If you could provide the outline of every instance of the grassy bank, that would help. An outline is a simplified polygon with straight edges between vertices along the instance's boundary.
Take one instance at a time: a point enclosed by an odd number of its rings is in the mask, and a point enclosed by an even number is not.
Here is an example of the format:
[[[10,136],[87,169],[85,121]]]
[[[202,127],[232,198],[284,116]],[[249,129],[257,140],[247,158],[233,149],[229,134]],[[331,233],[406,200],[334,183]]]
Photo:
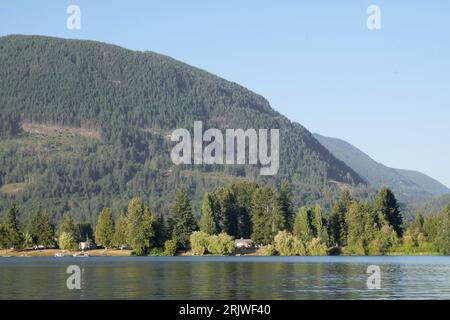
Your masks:
[[[70,256],[76,253],[78,253],[81,251],[72,251],[56,249],[46,249],[42,250],[23,250],[19,251],[15,250],[0,250],[0,257],[9,257],[7,256],[16,257],[52,257],[56,255],[54,254],[61,253]],[[91,256],[131,256],[131,250],[111,250],[99,249],[97,250],[91,250],[86,252]]]

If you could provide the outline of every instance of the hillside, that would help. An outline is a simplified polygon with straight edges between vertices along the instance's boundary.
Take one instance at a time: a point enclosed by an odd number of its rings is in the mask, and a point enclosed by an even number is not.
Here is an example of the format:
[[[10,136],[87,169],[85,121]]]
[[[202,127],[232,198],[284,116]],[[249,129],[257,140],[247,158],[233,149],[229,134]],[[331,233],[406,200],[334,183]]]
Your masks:
[[[374,188],[378,188],[383,185],[390,187],[402,202],[415,202],[430,199],[434,197],[443,195],[450,192],[446,186],[422,173],[414,171],[390,168],[382,164],[377,162],[360,150],[347,142],[334,138],[325,137],[318,134],[314,134],[315,138],[322,144],[335,156],[344,162],[354,170]]]
[[[132,196],[140,196],[159,212],[167,213],[175,191],[182,184],[187,185],[197,204],[202,193],[236,178],[275,185],[286,179],[290,182],[295,205],[306,204],[318,201],[326,205],[337,195],[339,185],[355,186],[366,183],[357,173],[335,157],[313,137],[309,131],[273,110],[265,99],[243,87],[168,57],[151,52],[135,52],[116,46],[91,41],[69,40],[37,36],[8,36],[0,38],[0,208],[4,210],[13,200],[20,203],[25,216],[38,209],[47,209],[56,222],[65,211],[71,211],[78,219],[94,222],[102,206],[110,206],[118,214]],[[280,170],[275,177],[261,177],[257,168],[250,166],[174,166],[170,160],[170,150],[174,144],[165,138],[175,128],[191,128],[195,120],[202,120],[205,127],[223,128],[280,128]]]
[[[450,205],[450,193],[441,196],[430,199],[430,200],[412,203],[408,205],[405,209],[412,215],[414,215],[419,212],[425,215],[432,213],[437,213],[441,212]]]

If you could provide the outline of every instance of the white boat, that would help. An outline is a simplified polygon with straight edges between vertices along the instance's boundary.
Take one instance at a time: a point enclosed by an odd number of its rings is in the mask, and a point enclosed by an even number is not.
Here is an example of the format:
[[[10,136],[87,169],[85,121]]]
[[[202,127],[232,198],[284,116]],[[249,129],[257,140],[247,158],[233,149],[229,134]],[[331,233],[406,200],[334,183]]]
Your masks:
[[[84,252],[79,252],[81,253],[77,253],[73,254],[73,257],[89,257],[89,254]]]
[[[65,257],[65,254],[63,253],[57,253],[53,256],[58,257]]]

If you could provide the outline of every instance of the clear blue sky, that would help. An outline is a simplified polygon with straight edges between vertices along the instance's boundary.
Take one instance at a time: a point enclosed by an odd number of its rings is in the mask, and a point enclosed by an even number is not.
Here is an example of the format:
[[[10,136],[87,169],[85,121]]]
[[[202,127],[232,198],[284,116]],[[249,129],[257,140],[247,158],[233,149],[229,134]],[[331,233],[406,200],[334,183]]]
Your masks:
[[[120,45],[134,50],[151,50],[168,55],[241,84],[267,98],[275,109],[304,125],[311,131],[344,139],[360,148],[378,161],[393,167],[419,170],[450,186],[450,0],[410,1],[394,0],[265,1],[261,0],[191,1],[105,1],[55,0],[51,1],[4,1],[0,3],[0,34],[35,34],[97,40]],[[371,3],[381,7],[382,30],[372,32],[366,28],[366,9]],[[81,9],[81,30],[66,30],[66,9],[69,4],[78,4]]]

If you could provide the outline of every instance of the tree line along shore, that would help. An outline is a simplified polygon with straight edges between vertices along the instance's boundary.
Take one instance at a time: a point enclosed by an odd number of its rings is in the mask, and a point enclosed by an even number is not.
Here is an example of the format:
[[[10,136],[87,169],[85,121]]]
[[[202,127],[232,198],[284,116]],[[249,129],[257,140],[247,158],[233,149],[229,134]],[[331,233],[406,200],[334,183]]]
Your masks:
[[[348,190],[343,191],[328,213],[319,206],[293,208],[288,182],[282,182],[279,188],[265,186],[261,187],[255,183],[238,181],[204,194],[199,219],[195,215],[187,188],[181,187],[173,200],[169,218],[153,212],[138,198],[131,199],[125,212],[114,216],[109,208],[104,208],[100,213],[95,226],[81,222],[75,222],[70,212],[66,213],[61,223],[55,227],[45,210],[34,213],[28,221],[19,222],[20,211],[17,205],[13,204],[0,223],[0,247],[5,255],[51,255],[62,250],[72,251],[96,248],[91,255],[123,256],[171,256],[183,254],[196,255],[238,255],[245,254],[269,256],[382,255],[450,255],[450,204],[443,212],[432,213],[425,216],[418,212],[413,221],[404,221],[395,196],[390,189],[382,186],[373,202],[359,201],[353,198]]]

